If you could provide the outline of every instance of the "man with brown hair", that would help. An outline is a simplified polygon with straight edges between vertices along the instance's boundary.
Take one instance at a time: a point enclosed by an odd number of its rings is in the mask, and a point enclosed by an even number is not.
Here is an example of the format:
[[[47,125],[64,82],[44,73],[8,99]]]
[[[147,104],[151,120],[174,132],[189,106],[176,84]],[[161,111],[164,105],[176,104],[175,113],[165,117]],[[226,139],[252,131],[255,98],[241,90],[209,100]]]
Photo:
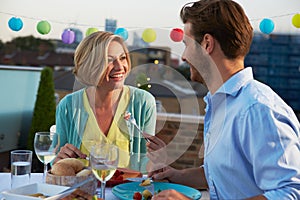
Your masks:
[[[190,65],[191,79],[206,84],[209,91],[205,98],[207,104],[204,125],[204,144],[205,148],[204,165],[198,168],[179,170],[168,167],[148,173],[155,179],[167,179],[173,182],[183,184],[197,188],[209,187],[210,199],[300,199],[300,125],[293,111],[271,88],[266,85],[254,80],[251,67],[244,67],[244,59],[250,48],[253,34],[253,29],[241,6],[232,0],[201,0],[190,4],[186,4],[181,10],[180,15],[184,25],[184,39],[185,49],[181,58]],[[156,195],[153,199],[186,199],[183,195],[174,190],[165,190]],[[154,154],[157,149],[163,146],[156,137],[151,137],[152,142],[147,144],[150,159],[156,163],[154,159],[160,157]]]

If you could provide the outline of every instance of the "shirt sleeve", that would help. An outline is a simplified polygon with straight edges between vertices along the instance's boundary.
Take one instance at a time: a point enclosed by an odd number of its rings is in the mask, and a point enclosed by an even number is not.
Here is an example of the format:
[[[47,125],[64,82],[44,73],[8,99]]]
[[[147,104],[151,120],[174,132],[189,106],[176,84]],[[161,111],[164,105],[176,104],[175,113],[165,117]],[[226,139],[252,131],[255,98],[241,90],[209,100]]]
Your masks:
[[[258,187],[264,192],[263,195],[269,199],[300,199],[300,153],[299,130],[299,123],[295,116],[288,111],[280,108],[279,110],[271,109],[267,106],[263,104],[255,104],[250,107],[241,119],[241,127],[245,132],[240,135],[241,146],[244,152],[245,157],[249,161],[253,168],[253,175]]]
[[[68,120],[67,113],[68,115],[68,111],[65,100],[64,98],[63,100],[61,100],[56,109],[56,130],[60,137],[60,147],[64,146],[68,141],[67,140],[67,128],[69,123]]]

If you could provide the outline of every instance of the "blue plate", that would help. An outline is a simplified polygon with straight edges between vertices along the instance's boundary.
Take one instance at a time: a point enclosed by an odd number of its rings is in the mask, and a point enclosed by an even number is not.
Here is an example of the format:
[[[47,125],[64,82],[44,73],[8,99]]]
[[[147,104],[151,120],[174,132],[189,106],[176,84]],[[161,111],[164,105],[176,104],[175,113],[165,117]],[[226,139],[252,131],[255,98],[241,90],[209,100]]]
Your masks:
[[[135,192],[139,192],[142,193],[146,188],[142,186],[139,186],[140,182],[129,182],[131,183],[126,183],[118,185],[112,188],[112,193],[117,197],[123,200],[132,200],[132,198]],[[192,199],[197,200],[201,198],[201,193],[197,190],[193,188],[186,186],[177,184],[161,182],[154,182],[150,184],[155,186],[154,187],[154,191],[156,192],[160,190],[174,189],[175,190],[182,193]]]

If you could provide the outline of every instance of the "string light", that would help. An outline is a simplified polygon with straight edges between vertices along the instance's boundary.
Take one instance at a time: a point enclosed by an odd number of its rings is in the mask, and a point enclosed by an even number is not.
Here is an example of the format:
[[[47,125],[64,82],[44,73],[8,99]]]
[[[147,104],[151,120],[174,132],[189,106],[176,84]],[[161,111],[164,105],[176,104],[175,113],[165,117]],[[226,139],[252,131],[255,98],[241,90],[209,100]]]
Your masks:
[[[68,24],[72,24],[76,26],[89,27],[86,32],[86,36],[98,30],[99,29],[95,27],[103,28],[106,26],[100,25],[83,24],[77,23],[69,23],[61,21],[53,20],[48,20],[52,23],[62,24],[64,25]],[[144,41],[149,43],[155,41],[156,39],[156,34],[155,30],[147,28],[148,29],[145,29],[143,33],[142,38]],[[268,17],[272,22],[272,19],[285,17],[290,16],[294,16],[292,23],[296,28],[299,28],[298,23],[299,25],[298,18],[299,13],[287,13],[289,14],[285,14]],[[268,30],[263,28],[262,28],[266,21],[266,19],[264,18],[258,18],[254,19],[250,19],[250,21],[261,21],[260,23],[260,27],[259,27],[261,31],[262,32],[266,34],[270,34],[273,30],[271,32],[270,25]],[[45,20],[38,18],[30,17],[26,16],[18,15],[11,13],[0,11],[1,14],[16,16],[19,18],[29,19],[39,21],[45,21]],[[45,30],[41,30],[37,27],[39,33],[43,34],[47,34],[50,32],[51,28],[50,24],[47,20],[48,24],[44,22],[43,22],[46,27]],[[180,39],[174,37],[174,28],[172,27],[161,27],[159,28],[170,29],[170,35],[171,39],[175,42],[179,41]],[[114,33],[123,37],[125,41],[128,37],[128,33],[126,29],[122,27],[122,32]],[[22,29],[18,27],[17,28],[12,25],[8,26],[14,31],[18,31]],[[144,27],[127,27],[127,29],[142,29],[146,27]],[[297,17],[296,20],[297,20],[295,23],[295,16]]]
[[[269,34],[273,32],[271,31],[273,31],[275,27],[274,23],[271,19],[267,18],[263,19],[260,23],[259,27],[261,32],[265,34]]]
[[[142,34],[142,38],[145,42],[150,43],[155,41],[157,36],[155,30],[151,28],[148,28],[144,30]]]

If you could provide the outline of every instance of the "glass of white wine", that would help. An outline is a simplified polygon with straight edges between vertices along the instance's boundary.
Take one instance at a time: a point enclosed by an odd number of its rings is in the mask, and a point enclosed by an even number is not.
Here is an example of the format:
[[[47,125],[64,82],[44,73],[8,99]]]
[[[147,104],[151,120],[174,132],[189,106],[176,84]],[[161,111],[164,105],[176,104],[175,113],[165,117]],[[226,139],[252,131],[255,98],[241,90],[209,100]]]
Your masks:
[[[38,158],[44,165],[43,182],[45,182],[47,171],[47,167],[48,163],[52,162],[55,158],[59,150],[59,137],[57,133],[53,132],[38,132],[35,134],[34,143],[34,149],[36,154]]]
[[[97,144],[99,145],[95,145],[91,148],[90,155],[90,165],[94,174],[96,177],[101,183],[101,194],[100,198],[105,199],[105,191],[106,181],[110,180],[115,172],[118,166],[119,158],[119,150],[117,146],[110,144]]]

